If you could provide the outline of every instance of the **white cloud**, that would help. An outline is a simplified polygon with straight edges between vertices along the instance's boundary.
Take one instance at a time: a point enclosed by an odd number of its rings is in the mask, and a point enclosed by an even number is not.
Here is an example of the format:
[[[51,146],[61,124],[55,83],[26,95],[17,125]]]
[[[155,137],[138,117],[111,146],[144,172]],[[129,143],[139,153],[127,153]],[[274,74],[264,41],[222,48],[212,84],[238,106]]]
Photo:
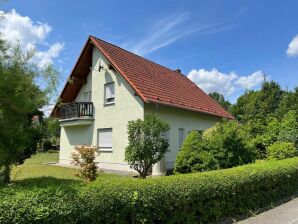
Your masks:
[[[60,53],[60,51],[64,48],[64,44],[58,43],[56,43],[52,45],[48,51],[43,51],[45,52],[40,51],[35,54],[33,58],[32,58],[34,62],[36,62],[38,66],[42,68],[48,65],[53,64],[53,59],[58,57]]]
[[[227,73],[222,73],[215,69],[209,71],[202,69],[197,70],[193,69],[189,73],[187,77],[195,83],[207,93],[216,92],[223,94],[225,96],[230,96],[238,90],[252,89],[254,87],[258,85],[263,81],[264,77],[264,73],[260,71],[257,71],[249,75],[245,76],[240,76],[233,72]]]
[[[145,55],[152,52],[169,45],[173,43],[186,36],[196,32],[207,33],[214,33],[223,31],[232,27],[231,24],[239,15],[234,16],[227,20],[214,24],[201,24],[189,25],[195,23],[189,22],[190,18],[190,14],[187,12],[185,12],[180,14],[172,16],[167,16],[166,18],[152,23],[154,24],[145,27],[146,32],[145,35],[138,35],[142,38],[136,37],[138,38],[129,37],[134,40],[122,44],[122,48],[126,48],[139,55]]]
[[[237,77],[239,78],[235,81],[235,85],[236,84],[243,89],[251,89],[257,85],[263,82],[264,80],[264,73],[261,71],[257,71],[251,74],[252,75]]]
[[[35,57],[39,60],[35,60],[38,64],[38,66],[48,65],[53,63],[53,59],[58,57],[60,52],[63,48],[63,43],[55,43],[52,45],[50,45],[48,50],[44,51],[39,50],[38,47],[41,45],[48,46],[46,39],[51,31],[52,31],[52,27],[46,23],[35,21],[37,22],[32,21],[29,17],[20,15],[13,9],[9,12],[5,13],[2,11],[0,11],[0,15],[3,17],[0,21],[0,32],[3,37],[9,42],[13,44],[19,43],[22,50],[27,51],[35,49],[36,53]]]
[[[292,56],[298,56],[298,34],[297,36],[293,38],[291,42],[289,43],[287,51],[287,55]]]

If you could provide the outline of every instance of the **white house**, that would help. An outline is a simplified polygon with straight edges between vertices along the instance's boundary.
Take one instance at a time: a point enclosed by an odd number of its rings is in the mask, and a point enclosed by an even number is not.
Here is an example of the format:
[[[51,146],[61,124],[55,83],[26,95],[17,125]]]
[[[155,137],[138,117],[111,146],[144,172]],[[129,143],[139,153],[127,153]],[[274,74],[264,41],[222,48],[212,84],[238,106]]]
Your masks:
[[[70,164],[70,153],[74,150],[74,146],[81,144],[97,145],[100,150],[100,155],[97,159],[101,168],[115,170],[130,171],[130,167],[124,160],[125,147],[128,145],[127,132],[128,121],[140,118],[143,119],[145,114],[155,112],[163,119],[169,122],[170,130],[167,136],[169,143],[169,148],[163,161],[153,167],[153,174],[159,174],[164,172],[164,167],[171,170],[174,166],[175,158],[186,135],[193,129],[202,131],[210,127],[223,118],[233,118],[230,114],[178,70],[174,71],[116,46],[94,37],[90,35],[80,55],[60,96],[60,101],[55,107],[52,113],[53,116],[59,116],[61,128],[60,149],[59,163],[64,164]]]

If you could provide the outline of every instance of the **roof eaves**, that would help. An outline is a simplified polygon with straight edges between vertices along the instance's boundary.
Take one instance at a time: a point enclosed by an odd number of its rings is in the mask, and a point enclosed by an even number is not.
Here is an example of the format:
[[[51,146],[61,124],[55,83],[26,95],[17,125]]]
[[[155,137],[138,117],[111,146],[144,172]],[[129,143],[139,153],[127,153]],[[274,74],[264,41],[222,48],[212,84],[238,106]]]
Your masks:
[[[184,106],[171,103],[163,102],[164,101],[152,100],[148,100],[147,103],[155,103],[168,106],[173,107],[190,111],[197,112],[201,113],[215,116],[225,118],[232,119],[236,119],[231,114],[227,113],[228,114],[218,113],[210,111],[196,109],[192,107]]]

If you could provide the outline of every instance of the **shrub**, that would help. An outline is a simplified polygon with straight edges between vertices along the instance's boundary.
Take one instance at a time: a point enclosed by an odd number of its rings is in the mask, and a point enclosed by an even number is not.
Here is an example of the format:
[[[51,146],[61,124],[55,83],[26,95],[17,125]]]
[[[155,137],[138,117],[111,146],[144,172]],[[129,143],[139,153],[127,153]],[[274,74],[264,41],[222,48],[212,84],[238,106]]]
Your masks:
[[[279,142],[279,141],[274,143],[267,148],[267,153],[268,159],[284,159],[294,157],[298,155],[298,150],[296,149],[294,144],[290,142]]]
[[[141,178],[146,178],[147,175],[153,164],[158,163],[164,155],[169,145],[167,141],[163,136],[169,129],[169,124],[161,119],[155,114],[150,114],[145,116],[144,120],[138,119],[134,121],[129,121],[128,126],[128,139],[129,143],[125,150],[125,159],[133,170],[134,169],[139,173]]]
[[[50,140],[45,140],[43,143],[43,150],[46,151],[51,150],[52,146],[52,144]]]
[[[195,130],[192,130],[188,135],[184,141],[178,154],[175,163],[175,168],[174,172],[177,173],[182,173],[199,172],[207,170],[209,170],[213,161],[214,161],[212,156],[210,152],[208,152],[205,146],[204,142],[202,138],[202,134]]]
[[[22,186],[0,188],[0,223],[11,223],[20,224],[43,223],[47,224],[54,223],[66,223],[70,224],[81,223],[178,223],[215,223],[223,218],[247,213],[269,205],[295,193],[298,191],[298,158],[282,160],[269,161],[237,167],[230,169],[199,173],[177,175],[158,178],[152,178],[147,180],[130,178],[101,178],[87,185],[71,183],[60,184],[47,182],[41,186],[35,184]]]
[[[177,162],[175,166],[175,171],[181,173],[203,171],[224,168],[229,168],[253,162],[257,158],[256,153],[249,141],[249,133],[243,126],[234,121],[224,121],[205,131],[202,138],[193,132],[186,139],[180,151],[177,156]]]
[[[80,171],[80,175],[76,176],[82,177],[85,182],[90,182],[96,179],[97,173],[97,162],[95,162],[96,155],[97,151],[98,148],[94,146],[83,145],[79,145],[75,147],[75,152],[71,154],[71,158],[73,159],[72,163],[76,166],[80,166],[81,170]]]

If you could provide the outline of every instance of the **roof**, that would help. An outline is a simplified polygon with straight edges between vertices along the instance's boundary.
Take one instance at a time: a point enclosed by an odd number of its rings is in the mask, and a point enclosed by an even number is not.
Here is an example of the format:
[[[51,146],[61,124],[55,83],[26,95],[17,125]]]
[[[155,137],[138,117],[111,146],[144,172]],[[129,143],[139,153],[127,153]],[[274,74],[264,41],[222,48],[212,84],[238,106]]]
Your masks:
[[[141,98],[146,103],[156,103],[170,106],[192,111],[204,113],[233,119],[233,116],[229,113],[195,84],[185,76],[179,72],[175,71],[153,62],[117,46],[92,36],[90,36],[83,50],[79,59],[70,76],[73,76],[75,72],[77,77],[87,76],[86,67],[89,68],[90,60],[84,67],[81,72],[77,71],[79,67],[78,64],[83,64],[82,57],[90,56],[90,44],[93,44],[96,48],[102,52],[105,57],[109,60],[112,65],[123,77]],[[74,94],[67,93],[68,84],[67,83],[61,95],[62,101],[72,98],[78,93],[80,86],[77,87]]]

